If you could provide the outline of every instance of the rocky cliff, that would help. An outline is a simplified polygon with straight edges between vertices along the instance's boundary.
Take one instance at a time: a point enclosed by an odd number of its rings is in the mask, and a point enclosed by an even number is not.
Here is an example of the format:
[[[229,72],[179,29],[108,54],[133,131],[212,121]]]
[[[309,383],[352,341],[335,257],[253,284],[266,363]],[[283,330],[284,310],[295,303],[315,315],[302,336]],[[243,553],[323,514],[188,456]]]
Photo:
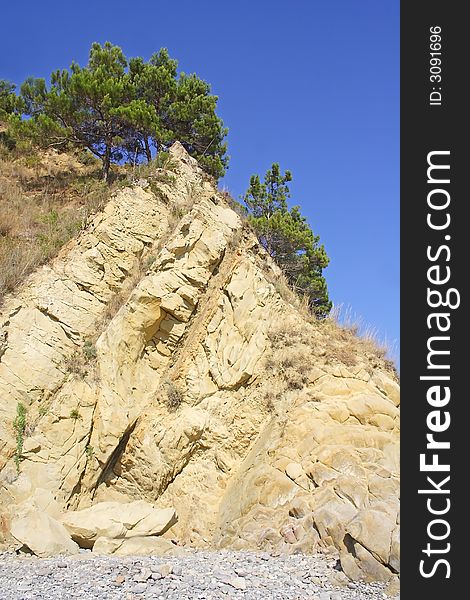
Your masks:
[[[260,548],[278,552],[309,552],[335,545],[345,574],[354,579],[391,580],[399,570],[399,487],[398,472],[399,390],[393,370],[366,344],[330,321],[318,322],[308,316],[283,283],[282,276],[242,220],[179,144],[172,146],[169,168],[118,192],[78,237],[70,242],[52,263],[34,272],[0,310],[0,544],[19,546],[11,532],[11,521],[31,504],[46,513],[74,511],[102,502],[146,501],[160,508],[175,508],[179,519],[164,536],[188,546],[241,549]],[[20,406],[25,406],[23,421],[17,417]]]

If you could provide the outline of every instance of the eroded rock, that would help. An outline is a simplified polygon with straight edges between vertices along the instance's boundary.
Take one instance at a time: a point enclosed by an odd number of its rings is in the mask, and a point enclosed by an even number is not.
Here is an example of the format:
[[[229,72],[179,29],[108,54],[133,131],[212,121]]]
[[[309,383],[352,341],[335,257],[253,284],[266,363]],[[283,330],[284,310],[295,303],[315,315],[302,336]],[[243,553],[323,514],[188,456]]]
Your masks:
[[[126,188],[113,197],[82,234],[65,248],[53,263],[33,273],[1,310],[0,405],[0,513],[4,546],[14,545],[13,531],[20,535],[17,521],[10,527],[19,506],[41,488],[42,506],[50,505],[56,513],[32,514],[43,529],[56,530],[57,513],[79,543],[103,554],[165,553],[175,546],[160,536],[171,525],[171,536],[187,546],[266,550],[272,552],[308,552],[335,547],[346,575],[354,579],[392,580],[399,567],[399,386],[389,366],[368,347],[333,323],[311,321],[282,286],[281,273],[189,155],[177,144],[171,150],[174,162],[173,183],[161,180],[157,196],[149,185]],[[13,423],[19,401],[27,405],[27,428],[21,454],[19,478],[13,461],[16,445]]]
[[[131,503],[105,502],[99,503],[87,509],[67,513],[61,517],[61,521],[73,539],[83,548],[92,548],[98,539],[120,540],[127,538],[154,536],[158,536],[164,533],[177,522],[177,516],[175,510],[170,508],[164,509],[158,509],[144,501],[136,501]]]

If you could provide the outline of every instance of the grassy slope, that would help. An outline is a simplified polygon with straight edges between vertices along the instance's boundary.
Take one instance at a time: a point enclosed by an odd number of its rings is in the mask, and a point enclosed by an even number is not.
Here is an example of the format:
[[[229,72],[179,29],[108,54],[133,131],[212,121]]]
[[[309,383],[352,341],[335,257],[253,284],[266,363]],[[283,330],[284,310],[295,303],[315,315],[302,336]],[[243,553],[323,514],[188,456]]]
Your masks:
[[[0,305],[6,293],[15,289],[29,273],[55,256],[63,245],[84,227],[90,214],[102,208],[112,190],[118,183],[108,186],[99,179],[99,165],[93,159],[83,162],[78,155],[60,154],[53,152],[8,152],[0,150]]]

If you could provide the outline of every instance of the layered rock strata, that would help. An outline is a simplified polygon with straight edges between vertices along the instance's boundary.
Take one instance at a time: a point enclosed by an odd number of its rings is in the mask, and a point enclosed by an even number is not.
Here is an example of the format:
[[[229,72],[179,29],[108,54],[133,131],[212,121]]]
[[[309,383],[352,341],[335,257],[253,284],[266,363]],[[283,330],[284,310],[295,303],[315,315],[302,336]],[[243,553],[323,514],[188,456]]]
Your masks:
[[[342,568],[353,579],[391,580],[399,570],[399,483],[398,476],[399,388],[393,371],[366,346],[331,323],[317,323],[296,306],[282,284],[282,276],[243,221],[178,143],[171,148],[171,170],[157,171],[150,180],[118,192],[77,238],[68,244],[51,264],[36,271],[1,308],[0,361],[0,505],[3,546],[15,545],[10,526],[22,505],[41,490],[51,494],[60,513],[87,508],[97,503],[144,500],[161,508],[175,508],[180,519],[167,534],[182,544],[204,547],[253,548],[284,552],[308,552],[333,545],[339,552]],[[25,426],[21,432],[14,424],[19,404],[26,408]]]

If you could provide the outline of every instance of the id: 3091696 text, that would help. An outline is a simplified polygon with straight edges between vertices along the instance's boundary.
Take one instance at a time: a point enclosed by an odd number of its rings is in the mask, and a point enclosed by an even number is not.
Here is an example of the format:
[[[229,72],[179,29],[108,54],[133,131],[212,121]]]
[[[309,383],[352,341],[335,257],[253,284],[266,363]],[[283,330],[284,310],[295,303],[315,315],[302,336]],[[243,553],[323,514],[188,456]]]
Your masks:
[[[429,29],[430,33],[429,38],[429,80],[431,84],[431,90],[429,96],[429,102],[430,106],[441,106],[442,102],[442,86],[440,85],[442,82],[442,41],[441,32],[442,30],[440,26],[431,26]]]

